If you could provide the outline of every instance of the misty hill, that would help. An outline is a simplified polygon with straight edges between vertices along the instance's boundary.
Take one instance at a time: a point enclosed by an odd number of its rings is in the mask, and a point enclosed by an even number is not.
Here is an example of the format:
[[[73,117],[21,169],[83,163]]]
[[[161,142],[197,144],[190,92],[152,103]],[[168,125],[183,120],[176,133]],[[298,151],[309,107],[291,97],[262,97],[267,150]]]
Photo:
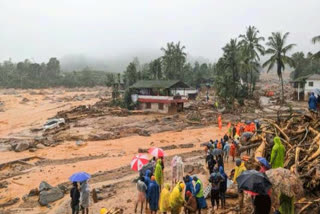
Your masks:
[[[117,73],[125,71],[126,68],[131,61],[136,57],[138,57],[140,64],[148,63],[153,60],[161,56],[162,54],[160,50],[155,51],[143,51],[125,55],[112,57],[93,57],[81,54],[72,54],[63,56],[59,59],[62,70],[67,72],[72,71],[77,71],[82,70],[88,67],[93,70],[107,71],[110,72]],[[187,61],[193,64],[193,63],[197,61],[200,63],[209,63],[210,61],[209,59],[202,57],[194,57],[188,54]]]

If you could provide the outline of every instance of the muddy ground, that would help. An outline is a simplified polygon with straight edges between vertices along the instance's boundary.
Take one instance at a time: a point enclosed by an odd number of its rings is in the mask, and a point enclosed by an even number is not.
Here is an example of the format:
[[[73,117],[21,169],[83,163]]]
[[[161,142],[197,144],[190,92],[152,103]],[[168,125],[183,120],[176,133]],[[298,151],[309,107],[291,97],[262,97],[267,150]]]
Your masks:
[[[41,181],[46,181],[53,186],[63,185],[69,187],[68,177],[72,174],[79,171],[85,171],[93,175],[90,184],[91,188],[98,188],[99,203],[92,203],[90,208],[95,214],[103,207],[111,208],[120,207],[124,209],[125,213],[133,213],[133,209],[135,197],[135,185],[132,181],[139,175],[128,167],[133,156],[139,152],[143,152],[152,147],[164,147],[167,156],[166,161],[165,179],[170,181],[170,158],[175,155],[182,156],[186,165],[197,165],[188,173],[200,175],[206,185],[208,174],[203,166],[204,162],[204,156],[202,144],[210,139],[220,139],[227,129],[219,130],[216,125],[216,120],[219,110],[206,103],[203,94],[197,100],[186,105],[185,112],[175,115],[147,114],[137,111],[130,112],[105,105],[110,99],[111,90],[107,88],[87,88],[65,89],[58,89],[32,90],[22,90],[6,89],[0,90],[0,213],[47,213],[58,214],[70,213],[69,204],[70,200],[68,195],[46,207],[41,207],[38,202],[38,196],[27,197],[30,190],[38,188]],[[264,103],[261,107],[259,99],[246,101],[244,105],[237,108],[238,112],[224,112],[223,117],[224,127],[228,121],[248,119],[253,119],[266,116],[275,117],[279,109],[276,102],[271,99],[262,99]],[[41,129],[48,118],[58,117],[66,117],[67,125],[48,132]],[[262,95],[267,87],[275,87],[275,83],[264,77],[269,86],[262,82],[259,90]],[[16,145],[22,142],[27,142],[28,148],[20,152],[13,151]],[[306,109],[306,102],[293,103],[293,107],[300,111]],[[230,208],[234,207],[235,200],[228,199],[227,203]],[[234,167],[232,163],[226,163],[227,173]],[[214,100],[214,93],[210,91],[210,99]],[[270,104],[275,110],[269,111]],[[285,107],[282,112],[287,112]]]

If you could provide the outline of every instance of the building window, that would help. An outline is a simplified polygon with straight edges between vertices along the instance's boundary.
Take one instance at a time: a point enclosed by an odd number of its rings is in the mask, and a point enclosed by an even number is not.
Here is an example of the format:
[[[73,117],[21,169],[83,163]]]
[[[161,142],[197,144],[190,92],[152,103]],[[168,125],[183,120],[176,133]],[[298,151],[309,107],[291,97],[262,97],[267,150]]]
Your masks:
[[[308,86],[313,87],[313,82],[309,82],[308,85]]]
[[[159,110],[163,110],[164,108],[164,104],[162,103],[158,103],[158,108]]]
[[[146,109],[151,109],[151,103],[146,103]]]

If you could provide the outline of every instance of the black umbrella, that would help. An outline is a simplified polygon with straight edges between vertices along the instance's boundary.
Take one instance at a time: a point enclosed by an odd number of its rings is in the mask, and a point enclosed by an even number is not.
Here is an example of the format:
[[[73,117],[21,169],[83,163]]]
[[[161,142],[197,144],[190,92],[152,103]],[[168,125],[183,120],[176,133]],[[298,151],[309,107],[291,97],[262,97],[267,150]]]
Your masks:
[[[271,183],[266,175],[255,170],[246,170],[248,171],[244,171],[240,176],[238,176],[236,180],[238,184],[239,189],[244,190],[250,191],[261,195],[267,195],[269,190],[271,189],[272,185]]]

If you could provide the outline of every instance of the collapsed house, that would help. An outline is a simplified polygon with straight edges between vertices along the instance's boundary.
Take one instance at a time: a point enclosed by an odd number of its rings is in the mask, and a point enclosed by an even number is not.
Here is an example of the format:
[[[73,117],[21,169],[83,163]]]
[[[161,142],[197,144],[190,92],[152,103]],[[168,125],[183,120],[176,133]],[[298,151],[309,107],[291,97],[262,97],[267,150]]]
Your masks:
[[[300,77],[292,81],[291,82],[291,83],[295,90],[294,95],[294,99],[299,101],[302,100],[307,100],[311,93],[314,92],[314,93],[319,95],[320,83],[320,75],[318,74],[311,74],[313,75],[309,75],[301,77]]]
[[[152,112],[173,114],[177,112],[183,111],[184,103],[187,102],[189,97],[192,98],[197,94],[197,90],[193,89],[185,83],[181,81],[177,80],[141,80],[136,83],[129,88],[133,91],[132,98],[133,102],[138,102],[138,109],[148,112]]]

